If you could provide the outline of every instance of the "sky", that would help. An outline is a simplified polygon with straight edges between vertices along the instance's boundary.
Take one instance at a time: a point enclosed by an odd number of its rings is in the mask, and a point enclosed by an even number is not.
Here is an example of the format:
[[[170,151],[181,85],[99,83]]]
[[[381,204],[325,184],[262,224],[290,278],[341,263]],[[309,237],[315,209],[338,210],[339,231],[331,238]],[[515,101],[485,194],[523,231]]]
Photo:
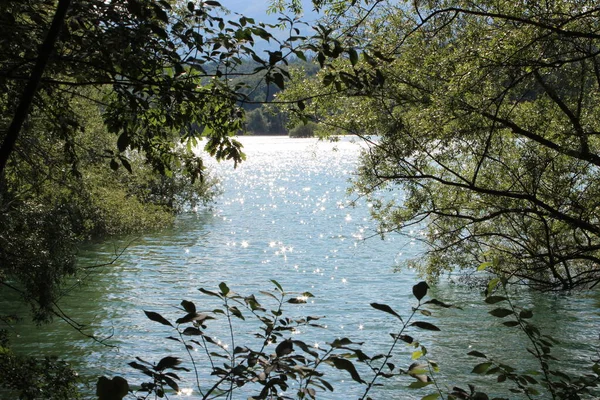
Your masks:
[[[277,15],[268,15],[265,13],[271,0],[220,0],[219,2],[225,7],[233,11],[249,17],[255,18],[257,21],[268,22],[277,22]],[[302,0],[305,16],[304,14],[305,19],[311,21],[315,19],[317,15],[313,10],[313,8],[311,0]]]
[[[278,22],[279,15],[265,13],[271,0],[218,0],[221,5],[233,12],[255,19],[256,22],[262,22],[274,24]],[[311,0],[301,0],[303,6],[304,14],[301,19],[303,21],[311,23],[318,18],[318,14],[314,12]],[[279,48],[274,42],[268,43],[257,38],[255,48],[258,52]],[[281,31],[271,32],[278,40],[283,40],[289,36],[289,31]],[[297,25],[301,30],[301,35],[311,35],[310,30],[302,30],[303,25]],[[236,16],[230,16],[232,20]]]

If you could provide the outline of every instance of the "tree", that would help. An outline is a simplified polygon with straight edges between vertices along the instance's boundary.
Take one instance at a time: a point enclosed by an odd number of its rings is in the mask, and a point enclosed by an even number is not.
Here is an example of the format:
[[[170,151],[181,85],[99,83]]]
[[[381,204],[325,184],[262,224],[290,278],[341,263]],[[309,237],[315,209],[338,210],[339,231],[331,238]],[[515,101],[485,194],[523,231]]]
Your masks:
[[[512,281],[544,290],[565,290],[596,285],[600,278],[599,127],[600,59],[600,10],[594,2],[561,0],[546,2],[484,2],[462,1],[428,2],[357,2],[343,25],[338,18],[320,28],[314,47],[323,70],[320,75],[324,87],[315,91],[313,102],[300,101],[298,111],[362,137],[378,136],[363,158],[357,191],[372,198],[381,233],[424,229],[424,235],[417,237],[428,246],[424,271],[433,277],[456,268],[480,268],[511,277]],[[399,204],[382,195],[385,189],[401,190],[405,198]],[[326,97],[328,91],[338,93],[336,98]]]
[[[235,76],[243,58],[253,58],[259,66],[247,75],[263,72],[266,81],[282,87],[287,72],[279,66],[298,52],[291,41],[281,42],[279,51],[270,51],[264,60],[251,48],[256,40],[275,40],[268,31],[268,26],[239,15],[229,21],[217,1],[183,3],[169,0],[9,1],[0,3],[0,122],[0,286],[21,291],[34,306],[37,318],[44,320],[50,315],[63,278],[76,272],[74,246],[89,235],[124,232],[132,228],[132,220],[138,221],[139,228],[159,225],[181,207],[178,199],[197,201],[209,198],[202,159],[192,151],[201,138],[205,138],[205,149],[219,160],[243,161],[242,145],[231,137],[242,128],[243,112],[239,104],[244,99],[243,82],[232,84],[229,78]]]

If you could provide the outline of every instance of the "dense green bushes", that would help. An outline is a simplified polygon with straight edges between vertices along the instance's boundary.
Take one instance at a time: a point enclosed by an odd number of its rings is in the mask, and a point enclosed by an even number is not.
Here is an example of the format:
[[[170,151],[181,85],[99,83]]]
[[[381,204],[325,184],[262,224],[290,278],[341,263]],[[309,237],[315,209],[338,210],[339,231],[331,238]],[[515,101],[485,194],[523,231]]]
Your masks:
[[[174,150],[169,174],[161,174],[145,161],[143,154],[133,151],[118,155],[114,137],[103,125],[99,107],[92,102],[79,99],[72,101],[71,108],[76,112],[72,117],[83,128],[72,131],[70,137],[56,138],[45,126],[47,121],[40,115],[34,115],[21,134],[21,139],[0,183],[0,283],[7,288],[18,290],[33,307],[37,320],[46,320],[51,316],[53,303],[63,278],[76,272],[75,248],[78,243],[89,238],[159,229],[171,222],[175,214],[200,204],[210,202],[216,193],[214,179],[204,173],[204,179],[193,181],[184,174],[186,158],[191,151],[183,148]],[[98,96],[95,92],[86,92],[87,97]]]

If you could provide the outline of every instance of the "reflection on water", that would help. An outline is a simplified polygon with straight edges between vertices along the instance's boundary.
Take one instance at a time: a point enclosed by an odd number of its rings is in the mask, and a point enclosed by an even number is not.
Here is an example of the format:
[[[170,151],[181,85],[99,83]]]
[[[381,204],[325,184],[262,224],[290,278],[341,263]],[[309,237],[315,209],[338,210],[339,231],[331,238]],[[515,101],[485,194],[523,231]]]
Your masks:
[[[99,374],[135,374],[126,364],[137,356],[154,361],[173,352],[182,355],[175,342],[163,339],[171,333],[144,317],[142,310],[151,310],[167,315],[177,315],[176,307],[182,299],[194,300],[203,309],[210,310],[210,300],[198,292],[198,288],[214,289],[224,280],[233,290],[247,295],[272,286],[269,279],[276,279],[288,291],[309,291],[315,295],[306,305],[290,307],[293,314],[325,316],[326,329],[315,333],[297,332],[316,346],[342,336],[365,343],[365,351],[371,354],[385,350],[395,322],[368,307],[370,302],[387,303],[403,314],[408,313],[413,303],[411,288],[418,279],[411,270],[393,274],[393,266],[419,254],[419,247],[414,240],[394,236],[364,240],[375,233],[374,224],[369,218],[369,205],[360,201],[352,208],[346,191],[356,166],[359,146],[347,140],[332,144],[303,139],[251,137],[242,139],[249,159],[235,170],[227,163],[213,163],[214,172],[221,176],[224,194],[212,210],[202,210],[182,216],[173,227],[156,234],[133,238],[116,239],[81,249],[81,263],[88,265],[105,263],[127,245],[127,251],[112,265],[97,269],[64,298],[63,307],[67,313],[100,337],[111,336],[109,348],[87,340],[62,323],[36,328],[22,323],[12,341],[20,351],[37,354],[58,353],[74,361],[93,385]],[[441,367],[440,379],[449,385],[477,382],[487,385],[491,380],[478,380],[468,373],[476,362],[465,354],[473,349],[507,360],[520,360],[527,344],[524,339],[490,318],[479,294],[465,288],[442,283],[434,291],[439,299],[463,307],[435,311],[434,321],[443,331],[438,333],[415,332]],[[552,335],[568,343],[563,355],[580,365],[588,363],[589,352],[598,342],[598,295],[594,293],[574,298],[520,293],[521,302],[536,311],[536,320]],[[378,398],[393,399],[421,398],[426,392],[402,390],[411,380],[394,379],[381,389]],[[356,390],[342,373],[336,379],[347,381],[337,391],[322,398],[346,399]],[[396,365],[405,368],[410,364],[411,347],[397,351]],[[4,302],[3,308],[13,307],[15,302]]]

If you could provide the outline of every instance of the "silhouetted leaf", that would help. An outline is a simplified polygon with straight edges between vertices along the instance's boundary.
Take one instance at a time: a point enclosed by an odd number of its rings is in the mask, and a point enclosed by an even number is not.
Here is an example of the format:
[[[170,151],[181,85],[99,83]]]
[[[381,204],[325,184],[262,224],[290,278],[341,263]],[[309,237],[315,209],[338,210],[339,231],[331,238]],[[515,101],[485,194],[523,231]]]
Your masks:
[[[433,299],[429,300],[422,304],[431,304],[446,308],[452,308],[450,307],[461,308],[450,304],[444,303],[436,299]]]
[[[153,321],[161,323],[161,324],[173,327],[173,325],[167,320],[159,314],[155,312],[148,311],[144,311],[144,312],[149,319]]]
[[[381,311],[388,313],[395,316],[396,317],[401,321],[403,321],[401,316],[390,307],[386,304],[374,303],[369,304],[374,308]]]
[[[495,304],[499,302],[508,300],[508,298],[501,296],[488,296],[487,298],[486,296],[485,302],[489,304]]]
[[[350,61],[353,66],[354,66],[357,64],[358,60],[358,55],[357,51],[353,48],[350,48],[348,51]]]
[[[522,310],[519,314],[520,318],[527,319],[532,318],[533,316],[533,312],[530,310]]]
[[[207,290],[203,288],[199,288],[198,290],[205,294],[216,297],[222,297],[218,293]]]
[[[179,387],[177,383],[171,378],[167,376],[163,375],[162,378],[166,383],[167,385],[177,392],[179,392]]]
[[[196,308],[194,303],[190,301],[184,300],[181,303],[182,307],[184,308],[186,312],[191,313],[196,313]]]
[[[413,294],[419,301],[426,296],[428,288],[429,288],[428,284],[426,282],[422,281],[413,286],[412,290]]]
[[[327,362],[333,364],[335,368],[349,372],[353,380],[360,383],[365,383],[361,378],[352,362],[346,359],[341,358],[332,356],[325,360]]]
[[[176,323],[179,324],[195,321],[199,323],[203,323],[206,320],[211,320],[215,318],[205,313],[190,313],[176,320]]]
[[[421,321],[416,321],[411,324],[412,326],[416,326],[422,329],[436,331],[440,331],[440,329],[436,326],[430,323]]]
[[[197,336],[202,335],[202,331],[199,329],[195,327],[188,327],[182,332],[184,335],[191,336]]]
[[[149,368],[146,366],[142,364],[140,364],[136,362],[131,362],[127,364],[129,365],[133,368],[139,370],[143,372],[149,373]]]
[[[181,360],[176,357],[169,356],[162,358],[156,366],[154,370],[161,371],[168,368],[172,368],[180,364]]]
[[[476,351],[472,351],[466,354],[469,354],[467,355],[478,357],[486,358],[486,355],[480,352]]]
[[[231,314],[240,319],[245,320],[244,316],[238,308],[234,306],[228,308],[231,313]]]
[[[123,157],[120,157],[120,159],[121,163],[126,170],[131,174],[133,172],[132,169],[131,165],[127,159]]]
[[[289,339],[287,339],[278,344],[276,348],[276,356],[281,357],[292,353],[294,349],[293,348],[293,342]]]
[[[318,353],[308,346],[305,342],[298,340],[293,340],[292,342],[293,344],[298,346],[299,347],[305,352],[309,354],[314,357],[318,357]]]
[[[103,376],[98,379],[96,387],[96,393],[98,397],[98,400],[121,400],[128,394],[129,390],[128,382],[124,378],[117,376],[111,380]]]
[[[337,348],[350,345],[351,344],[356,344],[361,345],[364,343],[362,342],[358,342],[360,343],[354,342],[347,338],[339,338],[341,339],[336,339],[329,345],[333,348]]]
[[[508,309],[502,308],[497,308],[488,312],[494,316],[499,318],[503,318],[505,317],[513,314],[513,311]]]
[[[392,338],[401,340],[409,344],[412,344],[414,340],[411,336],[403,334],[402,335],[392,334],[394,333],[390,334],[392,337]]]

